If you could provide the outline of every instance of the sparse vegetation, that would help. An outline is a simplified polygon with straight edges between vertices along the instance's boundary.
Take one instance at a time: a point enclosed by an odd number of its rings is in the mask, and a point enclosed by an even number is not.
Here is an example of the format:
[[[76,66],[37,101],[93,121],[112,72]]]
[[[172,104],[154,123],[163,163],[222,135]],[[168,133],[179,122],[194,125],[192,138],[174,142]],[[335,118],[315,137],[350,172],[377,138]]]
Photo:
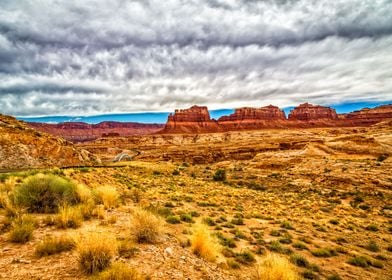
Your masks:
[[[300,278],[296,272],[294,268],[289,262],[288,260],[282,257],[278,256],[274,254],[268,254],[258,263],[256,267],[255,278],[257,280],[299,280]]]
[[[16,217],[13,221],[11,225],[11,230],[9,234],[9,239],[11,242],[18,243],[25,243],[32,239],[33,235],[33,232],[35,228],[36,222],[31,216],[27,215],[22,215],[17,217]]]
[[[94,191],[95,197],[96,195],[97,202],[103,204],[106,209],[111,208],[113,208],[117,206],[119,201],[119,194],[116,189],[115,187],[109,186],[100,186],[94,189]]]
[[[225,181],[227,180],[226,175],[226,170],[222,169],[218,169],[213,176],[213,180],[216,181]]]
[[[81,208],[77,206],[72,206],[64,205],[59,207],[59,211],[58,212],[55,223],[56,224],[58,228],[66,229],[67,228],[77,228],[81,226],[83,220],[83,216],[81,210]]]
[[[145,278],[135,269],[123,263],[119,262],[116,262],[112,264],[110,268],[100,273],[96,278],[98,280],[144,280]]]

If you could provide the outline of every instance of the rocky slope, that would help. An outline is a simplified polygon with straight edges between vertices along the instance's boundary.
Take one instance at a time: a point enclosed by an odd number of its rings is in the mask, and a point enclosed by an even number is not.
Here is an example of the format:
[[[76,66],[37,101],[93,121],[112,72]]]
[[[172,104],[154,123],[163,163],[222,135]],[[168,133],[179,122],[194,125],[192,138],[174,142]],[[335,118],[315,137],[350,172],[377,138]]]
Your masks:
[[[28,123],[29,126],[37,130],[61,137],[72,142],[79,142],[93,140],[102,137],[114,137],[123,136],[142,135],[154,133],[162,129],[164,125],[160,124],[148,124],[129,122],[102,122],[98,124],[89,124],[81,122],[68,122],[64,123],[55,124],[37,123]]]
[[[180,110],[176,110],[174,114],[170,114],[165,128],[159,132],[163,134],[180,133],[209,133],[242,130],[262,129],[271,128],[299,128],[322,127],[342,127],[369,126],[388,119],[392,119],[392,105],[385,105],[370,109],[367,108],[347,114],[337,114],[335,110],[331,108],[318,105],[313,105],[308,103],[304,103],[293,109],[287,118],[282,110],[275,106],[271,105],[259,108],[250,108],[248,107],[236,109],[234,113],[228,116],[224,116],[216,120],[210,118],[207,107],[194,106],[189,109]]]
[[[97,158],[85,150],[79,149],[75,147],[69,142],[63,139],[48,135],[48,134],[39,132],[26,126],[26,124],[9,116],[0,115],[0,169],[38,168],[45,167],[79,166],[92,165],[98,162]]]

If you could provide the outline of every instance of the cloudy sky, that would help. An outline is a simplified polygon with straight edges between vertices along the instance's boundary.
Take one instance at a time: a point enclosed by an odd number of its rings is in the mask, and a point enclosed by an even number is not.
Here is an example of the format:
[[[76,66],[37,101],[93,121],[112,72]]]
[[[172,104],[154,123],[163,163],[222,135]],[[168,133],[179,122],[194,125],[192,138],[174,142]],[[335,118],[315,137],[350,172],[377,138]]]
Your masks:
[[[83,115],[109,113],[152,111],[171,111],[175,108],[184,108],[194,104],[207,105],[212,109],[274,104],[284,107],[295,105],[305,101],[326,105],[357,102],[392,102],[392,0],[164,0],[112,1],[0,0],[0,112],[20,116],[65,115]]]

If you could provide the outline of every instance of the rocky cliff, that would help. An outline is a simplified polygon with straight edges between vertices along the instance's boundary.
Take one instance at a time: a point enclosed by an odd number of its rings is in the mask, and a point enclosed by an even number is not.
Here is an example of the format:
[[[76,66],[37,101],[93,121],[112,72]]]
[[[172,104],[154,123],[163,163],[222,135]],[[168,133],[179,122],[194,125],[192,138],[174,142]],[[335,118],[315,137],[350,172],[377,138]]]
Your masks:
[[[313,105],[308,103],[304,103],[293,109],[290,113],[288,117],[289,120],[304,121],[308,121],[329,120],[337,120],[338,116],[335,110],[331,108],[318,105]]]
[[[93,165],[99,162],[95,156],[85,150],[76,148],[73,144],[63,139],[48,135],[48,134],[39,132],[27,126],[24,122],[18,121],[12,117],[0,115],[0,169],[36,168],[46,167],[79,166]]]
[[[94,140],[101,137],[112,137],[127,136],[151,134],[156,132],[162,129],[165,126],[161,124],[148,124],[129,122],[102,122],[98,124],[89,124],[81,122],[67,122],[65,123],[54,124],[38,123],[28,123],[29,126],[37,130],[61,137],[72,142],[79,142],[91,140]]]
[[[221,129],[216,121],[211,119],[209,112],[207,107],[203,106],[193,106],[188,109],[175,110],[175,113],[169,115],[168,120],[164,128],[160,133],[164,133],[168,134],[173,133],[199,133],[216,132],[221,131]]]
[[[282,110],[278,107],[271,105],[259,108],[253,108],[247,107],[236,109],[234,113],[228,116],[223,116],[216,121],[210,118],[207,107],[194,106],[188,109],[181,110],[177,110],[169,116],[165,128],[159,132],[164,134],[179,133],[204,133],[243,130],[263,129],[270,128],[288,128],[333,127],[368,126],[388,119],[392,119],[392,105],[385,105],[370,109],[367,108],[347,114],[337,114],[335,110],[331,108],[307,103],[304,103],[293,109],[287,118]]]

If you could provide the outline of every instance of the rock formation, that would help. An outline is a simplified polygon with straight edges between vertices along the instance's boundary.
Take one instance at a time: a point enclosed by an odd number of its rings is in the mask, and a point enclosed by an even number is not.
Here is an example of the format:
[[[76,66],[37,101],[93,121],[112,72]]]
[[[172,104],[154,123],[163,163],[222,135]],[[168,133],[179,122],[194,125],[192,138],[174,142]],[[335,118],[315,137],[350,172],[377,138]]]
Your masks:
[[[72,166],[82,166],[93,165],[100,162],[95,156],[85,150],[77,148],[71,143],[63,139],[39,132],[27,126],[24,122],[18,121],[12,117],[0,115],[0,169],[37,168]]]
[[[304,103],[293,109],[290,113],[288,117],[289,120],[306,121],[330,120],[337,120],[338,116],[335,110],[331,108],[318,105],[313,105],[308,103]]]
[[[234,113],[228,116],[223,116],[217,120],[221,128],[225,131],[229,131],[239,129],[250,129],[265,128],[270,127],[272,128],[277,127],[281,127],[286,118],[285,113],[278,107],[271,105],[259,108],[244,107],[236,109]]]
[[[241,130],[248,130],[272,128],[299,128],[322,127],[339,127],[362,126],[369,126],[388,119],[392,119],[392,105],[385,105],[377,107],[373,109],[364,109],[347,114],[337,114],[335,110],[331,108],[318,105],[313,105],[308,103],[304,103],[293,109],[286,119],[285,114],[279,107],[271,105],[259,108],[252,108],[248,107],[236,109],[234,113],[228,116],[223,116],[216,121],[210,118],[207,107],[194,106],[188,109],[182,110],[176,110],[174,114],[170,114],[168,121],[164,129],[158,133],[168,134],[173,133],[202,133],[219,132]]]
[[[213,132],[217,132],[221,131],[217,121],[211,119],[209,112],[207,107],[203,106],[193,106],[188,109],[175,110],[175,113],[168,116],[168,120],[164,128],[160,133],[198,133]]]
[[[72,142],[79,142],[93,140],[102,137],[115,137],[124,136],[143,135],[155,133],[163,128],[163,124],[148,124],[129,122],[102,122],[98,124],[89,124],[81,122],[66,122],[64,123],[55,124],[37,123],[28,123],[29,126],[37,130],[61,137]]]

